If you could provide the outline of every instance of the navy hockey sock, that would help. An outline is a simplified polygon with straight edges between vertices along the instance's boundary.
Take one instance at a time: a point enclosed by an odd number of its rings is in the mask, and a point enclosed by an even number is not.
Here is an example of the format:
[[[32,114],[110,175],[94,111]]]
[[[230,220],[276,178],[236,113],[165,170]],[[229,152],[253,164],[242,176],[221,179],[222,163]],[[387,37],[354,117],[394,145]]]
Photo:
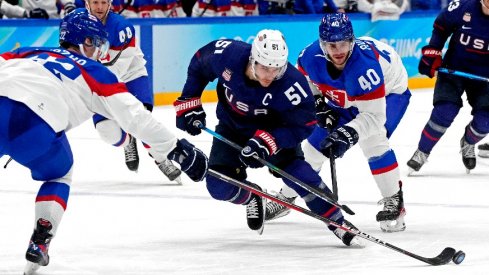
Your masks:
[[[443,135],[452,123],[454,119],[458,113],[460,108],[453,103],[449,102],[443,102],[435,105],[432,111],[432,113],[428,122],[425,126],[422,132],[421,138],[419,142],[418,147],[421,151],[427,154],[430,154],[432,149]]]

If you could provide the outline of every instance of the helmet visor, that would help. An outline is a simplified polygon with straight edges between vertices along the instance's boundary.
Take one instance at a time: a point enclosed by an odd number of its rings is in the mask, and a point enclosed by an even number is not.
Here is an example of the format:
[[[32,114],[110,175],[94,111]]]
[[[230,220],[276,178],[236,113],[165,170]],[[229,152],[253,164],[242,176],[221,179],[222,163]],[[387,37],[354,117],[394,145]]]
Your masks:
[[[90,48],[90,47],[94,47],[94,53],[91,58],[95,60],[97,60],[104,59],[107,55],[110,46],[108,40],[104,38],[102,38],[98,36],[91,36],[93,37],[88,37],[85,39],[84,46]]]

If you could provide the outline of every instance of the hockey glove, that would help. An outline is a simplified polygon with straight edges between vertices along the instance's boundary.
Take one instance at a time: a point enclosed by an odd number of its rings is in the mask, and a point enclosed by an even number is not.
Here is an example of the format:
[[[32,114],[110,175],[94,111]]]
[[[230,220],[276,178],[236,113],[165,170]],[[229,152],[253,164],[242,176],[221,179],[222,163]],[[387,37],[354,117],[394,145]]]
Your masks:
[[[189,178],[196,182],[203,180],[207,173],[208,169],[208,159],[206,155],[200,150],[183,138],[177,141],[177,146],[168,154],[167,158],[176,162],[180,164],[181,170],[187,174]]]
[[[422,48],[422,56],[418,66],[418,69],[420,73],[429,77],[432,78],[434,77],[437,70],[441,65],[442,63],[442,51],[432,47],[432,46],[427,45]]]
[[[189,98],[179,97],[173,104],[176,110],[176,124],[177,128],[187,132],[191,135],[195,136],[201,133],[201,129],[196,125],[198,120],[204,127],[206,124],[206,114],[202,107],[201,99],[197,97]]]
[[[24,17],[35,19],[49,19],[49,16],[45,9],[40,8],[36,8],[34,9],[29,11],[25,13]]]
[[[264,166],[257,158],[265,159],[277,152],[277,145],[275,142],[275,140],[271,134],[265,131],[257,130],[252,138],[248,140],[239,157],[242,163],[247,166],[251,168],[259,168]]]
[[[339,115],[335,110],[326,103],[324,97],[320,95],[315,95],[315,99],[316,115],[318,121],[318,125],[323,128],[332,129],[333,129],[338,125]]]
[[[320,145],[321,151],[326,157],[331,158],[341,158],[347,150],[357,143],[359,138],[358,134],[354,128],[345,125],[334,130],[326,139],[322,141]]]

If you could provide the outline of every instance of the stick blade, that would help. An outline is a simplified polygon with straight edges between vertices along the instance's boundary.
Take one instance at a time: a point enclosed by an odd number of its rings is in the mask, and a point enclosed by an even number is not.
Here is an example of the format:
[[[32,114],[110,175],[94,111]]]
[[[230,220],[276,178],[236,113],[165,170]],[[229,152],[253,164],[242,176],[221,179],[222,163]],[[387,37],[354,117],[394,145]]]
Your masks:
[[[439,265],[444,265],[450,262],[455,254],[456,252],[455,248],[447,247],[437,256],[433,258],[428,258],[426,262],[432,265],[438,266]]]

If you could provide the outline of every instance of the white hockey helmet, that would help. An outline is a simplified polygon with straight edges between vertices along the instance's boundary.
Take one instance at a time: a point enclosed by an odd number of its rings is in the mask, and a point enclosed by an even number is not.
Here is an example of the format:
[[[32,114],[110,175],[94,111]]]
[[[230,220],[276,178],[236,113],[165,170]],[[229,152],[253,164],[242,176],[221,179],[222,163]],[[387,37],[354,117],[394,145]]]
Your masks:
[[[265,66],[270,67],[277,67],[277,68],[285,66],[287,63],[288,53],[288,49],[284,37],[280,31],[274,30],[264,29],[259,32],[256,36],[253,42],[251,52],[251,56],[253,60]]]
[[[254,67],[254,61],[264,66],[276,68],[282,68],[281,72],[277,78],[281,77],[285,71],[288,61],[288,48],[283,35],[280,31],[276,30],[265,29],[258,32],[252,44],[250,61],[251,60]]]

